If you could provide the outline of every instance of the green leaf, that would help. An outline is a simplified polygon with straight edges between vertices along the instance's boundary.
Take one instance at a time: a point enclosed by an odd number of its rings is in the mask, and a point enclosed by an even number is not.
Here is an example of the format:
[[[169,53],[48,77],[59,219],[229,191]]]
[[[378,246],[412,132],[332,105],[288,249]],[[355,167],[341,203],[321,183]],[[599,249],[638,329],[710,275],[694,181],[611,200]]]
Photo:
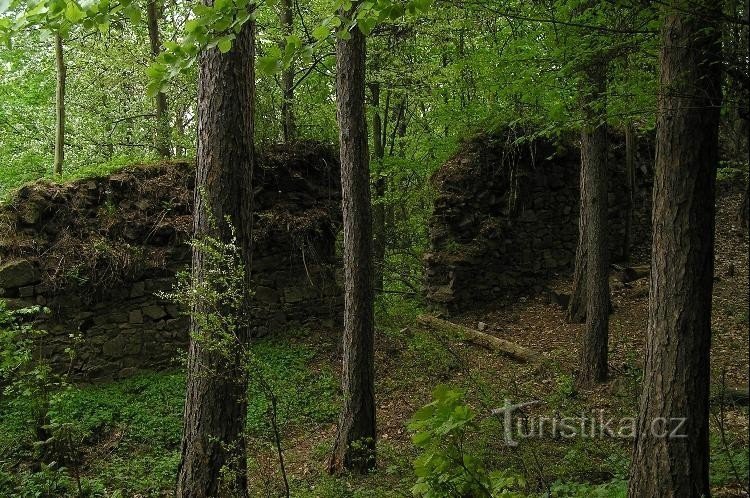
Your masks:
[[[330,33],[330,29],[326,26],[321,25],[314,28],[312,32],[312,36],[318,41],[324,40],[324,39],[328,37]]]
[[[267,56],[258,58],[258,68],[262,73],[270,75],[277,73],[282,69],[282,65],[281,61],[279,57],[271,56]]]
[[[227,53],[232,47],[232,39],[228,37],[223,37],[218,41],[217,46],[217,47],[221,53]]]
[[[128,17],[132,24],[138,24],[142,18],[142,14],[140,9],[135,5],[131,4],[123,10],[124,14]]]
[[[67,5],[65,9],[65,18],[72,23],[77,23],[85,17],[85,13],[78,6],[75,2],[71,1]]]

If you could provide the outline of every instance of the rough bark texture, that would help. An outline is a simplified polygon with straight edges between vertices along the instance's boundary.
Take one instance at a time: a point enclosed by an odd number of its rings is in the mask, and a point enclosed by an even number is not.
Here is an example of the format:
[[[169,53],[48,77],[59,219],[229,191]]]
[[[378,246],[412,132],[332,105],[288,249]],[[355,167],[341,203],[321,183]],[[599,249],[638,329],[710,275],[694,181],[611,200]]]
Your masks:
[[[587,230],[588,220],[584,200],[587,196],[588,187],[586,177],[581,169],[580,180],[580,190],[581,208],[579,212],[578,240],[574,263],[573,285],[566,315],[566,320],[571,323],[584,323],[586,318],[586,311],[587,293],[586,289],[587,279]]]
[[[281,77],[282,89],[282,128],[284,141],[288,142],[296,139],[296,125],[293,111],[294,89],[294,66],[290,66],[283,69]],[[293,23],[292,0],[282,0],[280,19],[282,25],[282,29],[285,36],[291,35],[293,31]]]
[[[64,161],[65,120],[66,67],[64,60],[63,43],[61,35],[58,32],[55,36],[55,57],[57,78],[56,83],[56,127],[54,151],[54,164],[53,169],[56,174],[62,174]]]
[[[374,267],[374,285],[376,290],[382,290],[384,282],[383,275],[386,244],[385,223],[385,208],[384,201],[386,186],[386,177],[378,176],[374,183],[373,225]],[[373,154],[375,161],[380,162],[384,157],[383,126],[380,113],[380,83],[374,83],[370,85],[373,108],[373,128],[372,132],[374,148]]]
[[[330,472],[338,472],[346,469],[364,473],[375,466],[375,457],[374,334],[372,249],[372,235],[368,154],[368,142],[365,109],[365,37],[355,26],[349,40],[338,39],[336,43],[337,67],[337,109],[339,128],[343,206],[344,237],[345,301],[343,345],[343,405],[330,464]]]
[[[224,55],[215,48],[204,52],[200,60],[198,106],[198,152],[194,220],[195,236],[209,234],[228,240],[228,228],[223,219],[229,216],[237,230],[238,240],[249,276],[251,257],[252,168],[254,163],[253,136],[254,68],[253,25],[247,22],[237,37],[231,50]],[[188,372],[181,455],[177,484],[177,497],[247,496],[245,443],[243,435],[247,409],[247,382],[240,355],[224,356],[191,339],[188,357]],[[204,269],[200,253],[193,252],[193,273],[202,279]],[[238,341],[246,340],[247,330],[239,332]],[[191,332],[196,332],[197,323],[192,323]],[[210,222],[216,219],[215,230]]]
[[[156,106],[155,110],[156,118],[156,124],[155,147],[158,153],[163,157],[169,157],[171,154],[171,133],[169,123],[167,100],[166,96],[163,92],[159,92],[156,96]],[[158,22],[159,18],[159,7],[156,0],[149,0],[147,4],[147,22],[151,53],[154,58],[158,57],[161,51],[160,35]]]
[[[673,2],[667,9],[662,35],[659,111],[657,125],[656,172],[653,201],[653,236],[646,360],[629,489],[629,497],[710,497],[709,472],[709,441],[710,327],[713,274],[715,176],[718,159],[718,126],[721,101],[721,70],[718,20],[721,16],[720,2],[708,1],[687,10],[682,2]],[[676,430],[685,437],[662,437],[661,431]],[[657,422],[660,418],[685,420],[681,427],[673,420],[667,424]]]
[[[625,128],[625,145],[626,149],[625,160],[626,193],[625,216],[625,231],[622,250],[622,261],[627,262],[630,257],[630,249],[632,237],[632,231],[633,213],[635,198],[635,155],[637,148],[635,130],[632,123],[628,123]]]
[[[584,199],[585,209],[588,213],[588,221],[586,233],[586,302],[586,322],[581,349],[578,381],[585,387],[607,379],[609,302],[607,225],[607,134],[605,126],[599,125],[593,128],[585,128],[582,134],[582,171],[587,187]]]

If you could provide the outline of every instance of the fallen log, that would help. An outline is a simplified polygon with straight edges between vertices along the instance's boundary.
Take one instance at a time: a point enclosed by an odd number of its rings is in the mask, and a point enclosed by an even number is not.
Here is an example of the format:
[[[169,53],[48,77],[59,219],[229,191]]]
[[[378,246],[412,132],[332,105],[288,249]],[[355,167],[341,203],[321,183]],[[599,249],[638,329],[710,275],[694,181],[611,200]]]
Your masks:
[[[524,347],[509,341],[457,324],[429,315],[421,315],[416,318],[418,324],[436,331],[442,333],[460,337],[468,341],[491,350],[499,352],[518,361],[535,363],[539,360],[536,354]]]
[[[616,278],[625,284],[650,276],[650,265],[630,266],[625,267],[614,264],[611,267],[617,271]]]

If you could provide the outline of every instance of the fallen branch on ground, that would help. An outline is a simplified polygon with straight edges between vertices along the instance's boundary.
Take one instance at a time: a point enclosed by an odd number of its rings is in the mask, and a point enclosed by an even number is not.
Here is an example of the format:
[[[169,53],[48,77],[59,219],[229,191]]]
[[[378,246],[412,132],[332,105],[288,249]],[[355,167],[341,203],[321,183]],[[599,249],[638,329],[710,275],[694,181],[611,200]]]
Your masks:
[[[417,323],[438,332],[458,336],[468,341],[478,345],[504,354],[516,360],[523,362],[537,362],[538,358],[536,354],[524,347],[509,341],[457,324],[428,315],[420,315],[417,319]]]
[[[650,276],[650,265],[630,266],[624,267],[613,263],[612,268],[617,271],[617,278],[623,283],[628,283]]]

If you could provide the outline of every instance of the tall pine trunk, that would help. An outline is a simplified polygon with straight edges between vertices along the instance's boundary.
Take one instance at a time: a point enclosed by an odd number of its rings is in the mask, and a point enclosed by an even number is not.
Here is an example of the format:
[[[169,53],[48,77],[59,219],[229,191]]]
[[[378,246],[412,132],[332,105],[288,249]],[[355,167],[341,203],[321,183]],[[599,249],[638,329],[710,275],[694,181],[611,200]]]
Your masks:
[[[578,382],[585,387],[607,379],[609,304],[608,259],[607,228],[607,135],[606,126],[602,123],[586,126],[582,134],[582,174],[585,178],[586,188],[584,202],[588,221],[585,233],[586,245],[586,321],[581,349]]]
[[[229,228],[224,220],[228,216],[236,228],[238,240],[248,276],[251,262],[252,173],[254,162],[253,137],[254,78],[254,27],[249,21],[238,35],[231,50],[223,55],[216,49],[206,50],[200,58],[198,104],[198,140],[194,219],[194,230],[197,237],[208,235],[227,241],[230,237]],[[228,355],[209,347],[193,338],[201,329],[193,319],[188,357],[187,391],[184,413],[181,460],[178,472],[177,493],[178,497],[247,496],[246,456],[244,434],[247,406],[247,379],[239,347]],[[205,271],[200,252],[194,250],[192,271],[197,279],[204,278]],[[238,340],[246,341],[248,330],[240,330]]]
[[[56,83],[56,128],[54,150],[54,162],[53,169],[54,173],[59,175],[63,173],[64,157],[65,133],[65,105],[66,83],[66,75],[67,71],[64,59],[63,46],[63,41],[60,33],[55,33],[55,58],[57,78]]]
[[[622,251],[622,259],[625,263],[629,261],[632,241],[632,229],[633,215],[635,200],[635,156],[637,147],[635,130],[632,123],[628,123],[625,128],[625,173],[626,187],[625,210],[625,224]]]
[[[282,87],[282,128],[284,141],[289,142],[295,139],[296,135],[296,126],[293,109],[294,93],[294,69],[292,65],[283,69],[281,77]],[[280,18],[282,26],[282,30],[285,36],[291,35],[293,31],[293,23],[292,0],[281,0],[281,13]]]
[[[336,43],[337,69],[336,79],[343,206],[344,241],[345,299],[342,372],[343,404],[329,468],[333,473],[345,470],[366,472],[375,466],[375,441],[376,435],[374,377],[374,328],[371,213],[368,144],[365,108],[365,37],[356,26],[350,32],[351,36],[348,40],[338,39]],[[356,3],[347,14],[351,16],[356,8]]]
[[[710,496],[709,469],[709,398],[716,169],[718,162],[718,127],[721,102],[721,51],[719,31],[721,2],[709,0],[684,9],[684,2],[675,1],[666,7],[666,18],[662,30],[662,47],[660,55],[660,87],[654,192],[649,314],[644,377],[629,486],[629,497],[665,497],[694,498]]]

